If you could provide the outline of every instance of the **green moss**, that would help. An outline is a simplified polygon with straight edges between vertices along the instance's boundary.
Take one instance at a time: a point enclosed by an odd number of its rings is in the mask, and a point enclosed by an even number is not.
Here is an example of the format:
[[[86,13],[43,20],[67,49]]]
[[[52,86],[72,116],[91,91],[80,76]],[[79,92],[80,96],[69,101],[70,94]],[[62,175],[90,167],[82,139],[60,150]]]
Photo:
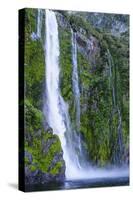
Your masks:
[[[30,145],[26,145],[25,148],[27,152],[30,152],[33,158],[32,165],[37,166],[35,167],[43,172],[50,173],[49,168],[51,164],[53,159],[56,154],[61,152],[62,151],[60,142],[58,136],[43,132],[42,131],[41,136],[37,137],[34,136]],[[46,153],[44,152],[43,151],[42,141],[44,141],[45,145],[48,141],[52,139],[53,141],[51,145]],[[26,164],[28,165],[28,161]]]
[[[31,35],[34,31],[36,34],[36,26],[37,10],[33,9],[26,9],[25,26],[25,47],[24,45],[25,55],[24,62],[25,68],[25,72],[24,77],[25,75],[25,81],[26,85],[25,86],[26,96],[35,107],[40,109],[42,106],[42,97],[43,85],[45,74],[45,70],[44,53],[42,44],[40,40],[32,40]]]
[[[37,10],[33,9],[25,9],[25,42],[27,42],[30,38],[32,32],[36,32],[36,24]]]
[[[44,172],[48,172],[49,168],[54,157],[54,156],[62,150],[61,147],[61,145],[59,139],[54,135],[56,137],[53,137],[55,140],[51,145],[48,152],[46,153],[48,154],[42,154],[42,157],[40,163],[40,169]]]
[[[53,166],[55,167],[51,169],[50,173],[54,175],[55,175],[59,173],[62,166],[62,162],[57,162],[55,166]]]
[[[36,169],[36,166],[32,165],[31,164],[29,168],[31,171],[32,172],[36,171],[37,167]]]
[[[110,33],[105,30],[100,30],[96,29],[87,21],[83,15],[69,14],[67,12],[61,11],[64,16],[73,29],[86,37],[86,41],[91,36],[97,37],[97,43],[99,47],[99,55],[95,57],[95,65],[87,58],[88,52],[84,53],[85,49],[82,53],[78,50],[78,66],[79,76],[81,113],[80,120],[81,124],[80,133],[82,137],[89,161],[100,166],[103,166],[113,161],[112,158],[118,150],[118,125],[119,119],[112,98],[112,85],[114,85],[117,105],[120,108],[122,117],[122,135],[125,148],[128,149],[129,145],[129,82],[129,46],[128,41],[129,37],[128,33],[123,34],[122,37],[115,37]],[[58,136],[44,132],[43,127],[44,116],[42,112],[44,87],[45,81],[45,53],[40,39],[33,40],[31,37],[32,32],[36,33],[37,10],[31,9],[26,9],[25,24],[25,94],[25,111],[26,123],[25,146],[26,151],[31,153],[33,158],[32,165],[26,157],[25,160],[25,164],[30,167],[31,171],[38,169],[47,173],[58,174],[64,162],[58,162],[51,170],[50,167],[53,159],[56,154],[62,151],[60,142]],[[63,28],[59,26],[60,58],[60,84],[61,94],[69,106],[69,112],[73,129],[75,126],[75,112],[74,101],[72,89],[72,60],[71,31],[69,27]],[[109,49],[112,56],[113,63],[112,70],[112,76],[110,79],[107,53],[107,49]],[[51,140],[53,141],[46,153],[45,151],[47,143]],[[45,35],[45,30],[43,30],[43,35]]]
[[[25,113],[26,127],[27,131],[28,131],[32,133],[37,130],[41,128],[39,127],[42,127],[43,117],[43,113],[39,110],[34,107],[27,98],[26,100],[25,98],[25,104],[24,102],[25,108]]]
[[[60,46],[61,51],[60,52],[60,69],[61,67],[60,76],[60,81],[61,91],[62,95],[66,101],[70,101],[70,100],[72,97],[72,89],[71,80],[72,66],[71,49],[71,33],[72,32],[60,29],[59,30]]]
[[[26,156],[24,161],[25,165],[28,165],[30,163],[28,158]]]
[[[111,105],[110,97],[111,94],[109,90],[108,83],[108,78],[107,76],[103,76],[103,69],[102,62],[97,60],[97,63],[95,67],[95,71],[85,56],[78,52],[78,66],[80,66],[79,71],[80,69],[80,79],[81,91],[82,91],[80,99],[81,105],[81,114],[80,118],[81,124],[81,128],[80,130],[85,139],[86,146],[85,144],[85,146],[88,153],[88,159],[92,161],[92,163],[102,166],[106,165],[109,161],[110,152],[109,151],[109,129],[108,120],[110,111],[109,104]]]

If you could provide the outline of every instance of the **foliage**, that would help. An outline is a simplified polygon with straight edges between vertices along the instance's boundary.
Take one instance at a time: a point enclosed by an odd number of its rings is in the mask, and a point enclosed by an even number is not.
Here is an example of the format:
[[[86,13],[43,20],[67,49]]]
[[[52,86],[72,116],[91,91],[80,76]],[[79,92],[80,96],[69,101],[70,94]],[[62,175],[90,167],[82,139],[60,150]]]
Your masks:
[[[41,135],[37,136],[34,135],[33,139],[32,137],[32,142],[29,144],[25,144],[25,151],[29,152],[32,156],[33,161],[31,162],[33,163],[29,163],[27,157],[25,163],[25,164],[30,167],[28,168],[32,171],[34,171],[38,169],[42,171],[44,173],[58,174],[62,165],[64,164],[62,160],[62,162],[60,161],[56,162],[55,166],[51,169],[50,169],[52,161],[53,161],[55,155],[61,152],[61,145],[59,140],[57,136],[52,134],[41,131]],[[45,149],[50,139],[54,140],[53,141],[48,149],[48,152],[46,152],[46,149]]]
[[[43,120],[43,116],[42,112],[34,107],[28,100],[27,98],[25,101],[25,117],[26,127],[30,129],[28,130],[32,132],[32,128],[34,131],[39,129],[42,125]]]
[[[117,36],[113,35],[109,29],[102,28],[97,28],[90,23],[87,13],[83,14],[70,13],[66,11],[60,11],[60,15],[66,20],[69,25],[68,27],[59,25],[60,59],[60,86],[61,94],[69,106],[69,113],[73,128],[75,121],[74,95],[72,89],[72,59],[71,28],[85,39],[86,43],[92,37],[96,40],[100,52],[95,52],[87,49],[87,46],[81,47],[77,40],[78,52],[78,67],[80,91],[80,108],[81,112],[80,121],[80,133],[86,150],[87,158],[91,163],[102,167],[112,163],[121,164],[116,162],[120,156],[118,127],[120,119],[118,110],[120,110],[122,123],[121,128],[121,132],[123,151],[121,157],[122,162],[125,162],[125,156],[129,150],[129,67],[129,35],[128,31]],[[25,150],[32,155],[32,162],[31,164],[26,156],[25,159],[25,165],[28,166],[31,171],[38,169],[45,173],[49,173],[54,175],[60,173],[63,165],[63,159],[58,161],[52,165],[55,155],[60,154],[62,151],[60,142],[57,136],[44,130],[44,121],[45,121],[42,110],[44,100],[43,96],[45,85],[45,52],[41,40],[37,38],[33,40],[32,33],[36,33],[36,27],[37,13],[35,9],[26,9],[25,24],[25,90],[25,107],[26,127]],[[108,21],[110,17],[109,27],[111,23],[110,15],[103,17]],[[123,23],[127,23],[127,18],[122,18]],[[113,98],[113,88],[115,95],[115,104]],[[120,16],[116,16],[117,20],[121,20]],[[95,59],[95,64],[92,64],[92,59]],[[58,16],[58,11],[56,13]]]
[[[90,37],[90,34],[94,36],[98,39],[100,48],[100,55],[96,61],[95,69],[91,64],[91,61],[87,58],[85,54],[78,49],[78,65],[80,74],[81,106],[81,134],[85,137],[86,146],[88,154],[88,158],[91,162],[100,166],[103,166],[114,162],[114,157],[119,154],[118,143],[118,130],[119,118],[117,108],[113,106],[112,91],[112,85],[114,85],[115,92],[115,96],[117,105],[121,111],[122,119],[122,140],[125,147],[125,151],[127,151],[128,136],[129,126],[128,110],[129,84],[129,69],[128,58],[129,60],[128,51],[128,34],[125,34],[125,37],[116,37],[108,33],[104,30],[97,30],[92,27],[82,16],[78,16],[74,13],[67,17],[73,29],[77,32],[81,30],[85,37]],[[110,50],[113,62],[112,80],[109,74],[109,61],[107,55],[108,48]],[[73,109],[72,104],[69,109],[71,110]],[[115,165],[117,161],[115,159]],[[123,151],[123,155],[125,154]]]
[[[45,65],[44,52],[43,45],[41,39],[36,37],[36,29],[37,9],[25,9],[25,47],[24,45],[25,51],[24,65],[25,67],[25,98],[24,102],[25,116],[25,152],[27,152],[25,155],[25,167],[28,167],[31,172],[36,172],[34,171],[39,170],[43,173],[49,173],[54,175],[58,175],[62,166],[64,165],[64,161],[60,159],[56,161],[51,169],[51,167],[54,157],[62,151],[60,142],[57,136],[44,130],[44,124],[43,126],[45,120],[44,115],[42,111],[44,99],[43,96],[44,88],[45,81],[44,83],[45,73]],[[32,158],[32,161],[29,160],[27,154],[30,154]],[[34,32],[35,38],[31,37]],[[47,153],[46,151],[47,148]]]
[[[44,58],[44,53],[42,45],[40,40],[39,39],[33,40],[31,36],[31,34],[36,32],[35,10],[30,9],[26,9],[25,30],[25,60],[24,58],[25,64],[25,84],[26,82],[25,88],[26,92],[26,96],[35,107],[40,109],[42,106],[42,98],[43,86],[45,74],[45,70],[44,63],[45,65]]]

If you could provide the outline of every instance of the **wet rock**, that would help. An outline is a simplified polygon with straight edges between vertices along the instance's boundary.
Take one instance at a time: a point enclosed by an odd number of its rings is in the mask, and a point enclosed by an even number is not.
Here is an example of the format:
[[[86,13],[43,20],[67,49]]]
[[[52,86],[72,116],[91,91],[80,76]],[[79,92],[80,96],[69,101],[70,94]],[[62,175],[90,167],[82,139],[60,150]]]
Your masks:
[[[100,55],[100,49],[98,40],[93,36],[91,34],[89,38],[88,38],[84,35],[79,32],[77,32],[77,43],[79,52],[84,56],[85,56],[90,63],[93,68],[96,67],[97,60]]]
[[[40,129],[34,133],[36,135],[34,136],[41,137],[41,130]]]
[[[58,136],[51,133],[45,132],[44,131],[40,132],[39,129],[34,136],[33,142],[32,145],[34,145],[32,153],[25,151],[25,157],[28,162],[26,162],[25,167],[25,184],[43,184],[52,182],[56,181],[61,182],[65,179],[65,171],[66,167],[65,166],[65,162],[63,159],[63,151],[62,151],[60,142]]]
[[[27,158],[30,164],[31,162],[32,164],[32,157],[31,153],[30,153],[26,151],[25,152],[25,158]]]
[[[58,23],[61,28],[66,29],[70,29],[70,25],[68,21],[67,19],[66,21],[66,19],[63,15],[58,12],[56,14]]]
[[[46,121],[44,121],[44,130],[48,133],[53,133],[53,129],[50,127]]]
[[[62,158],[63,158],[63,152],[63,151],[56,154],[55,155],[53,159],[49,168],[49,171],[54,167],[56,163],[60,161],[64,162]]]
[[[42,152],[45,154],[47,154],[51,145],[54,143],[55,139],[53,138],[51,138],[46,141],[43,140],[42,143]]]
[[[39,170],[36,170],[33,172],[32,173],[28,167],[25,167],[25,184],[44,184],[56,181],[61,182],[63,182],[65,178],[65,175],[62,173],[54,175],[49,173],[44,173]]]

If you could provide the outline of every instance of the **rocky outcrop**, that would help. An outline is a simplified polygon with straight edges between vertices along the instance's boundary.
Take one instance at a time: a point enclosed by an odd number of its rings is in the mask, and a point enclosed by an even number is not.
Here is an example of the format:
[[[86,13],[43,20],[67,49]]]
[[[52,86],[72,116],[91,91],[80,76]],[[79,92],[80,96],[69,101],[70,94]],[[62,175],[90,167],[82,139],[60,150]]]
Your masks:
[[[117,14],[118,15],[114,14],[97,13],[91,14],[92,13],[88,13],[88,15],[86,17],[87,21],[89,21],[93,27],[97,28],[101,30],[103,30],[103,29],[115,36],[120,37],[121,35],[122,34],[128,31],[129,26],[128,22],[128,18],[129,16],[127,15],[123,16],[125,15]]]
[[[41,184],[48,183],[52,181],[62,182],[65,178],[65,163],[63,159],[63,151],[62,151],[60,143],[59,138],[51,133],[41,132],[41,136],[40,134],[34,134],[34,139],[33,137],[32,143],[30,140],[30,145],[27,144],[25,150],[25,183],[28,184]],[[28,142],[28,141],[29,140],[25,141]]]
[[[64,174],[56,174],[44,173],[40,170],[38,170],[38,169],[32,172],[28,167],[25,167],[25,184],[49,184],[51,182],[56,182],[60,183],[64,181],[65,177],[64,178]]]

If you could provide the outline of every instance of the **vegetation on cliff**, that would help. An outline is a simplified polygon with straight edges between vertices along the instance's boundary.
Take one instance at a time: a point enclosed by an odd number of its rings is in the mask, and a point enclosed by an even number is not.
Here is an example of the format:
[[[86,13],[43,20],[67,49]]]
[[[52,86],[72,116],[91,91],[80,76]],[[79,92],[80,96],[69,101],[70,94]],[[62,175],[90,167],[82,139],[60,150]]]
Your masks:
[[[43,112],[44,101],[45,101],[43,94],[45,81],[45,62],[44,51],[42,43],[40,39],[36,37],[37,15],[37,9],[26,9],[25,16],[25,58],[24,62],[25,66],[25,99],[24,103],[25,113],[25,163],[26,183],[41,183],[44,181],[49,181],[50,177],[54,180],[60,179],[60,176],[63,180],[65,169],[65,164],[63,158],[63,154],[58,136],[52,134],[52,130],[48,127],[44,126],[45,122],[45,118]],[[43,181],[42,177],[45,176]]]
[[[75,117],[74,100],[72,88],[72,80],[71,29],[78,34],[76,36],[78,51],[78,69],[80,88],[80,107],[81,111],[80,120],[80,133],[83,143],[87,160],[92,164],[102,167],[112,164],[118,165],[123,164],[128,164],[129,144],[129,48],[128,15],[118,15],[117,18],[123,25],[125,32],[120,32],[116,35],[116,23],[114,26],[115,31],[113,33],[113,27],[109,21],[109,28],[105,30],[105,25],[96,25],[95,13],[91,13],[92,19],[89,13],[81,13],[62,11],[55,11],[59,27],[60,55],[60,83],[61,93],[64,99],[69,104],[69,112],[73,128],[75,125]],[[41,177],[48,174],[56,179],[65,177],[65,163],[63,159],[63,154],[60,142],[57,136],[52,134],[52,131],[46,122],[43,110],[45,99],[44,95],[45,91],[45,50],[41,39],[37,37],[36,33],[37,29],[37,9],[26,9],[25,16],[25,44],[24,48],[25,54],[25,58],[24,62],[25,68],[25,128],[25,165],[28,184],[33,176],[36,174]],[[112,15],[105,15],[102,22],[112,20]],[[42,29],[43,37],[45,41],[45,23],[43,23]],[[43,18],[45,21],[45,13],[43,10]],[[42,183],[42,178],[38,180]]]

